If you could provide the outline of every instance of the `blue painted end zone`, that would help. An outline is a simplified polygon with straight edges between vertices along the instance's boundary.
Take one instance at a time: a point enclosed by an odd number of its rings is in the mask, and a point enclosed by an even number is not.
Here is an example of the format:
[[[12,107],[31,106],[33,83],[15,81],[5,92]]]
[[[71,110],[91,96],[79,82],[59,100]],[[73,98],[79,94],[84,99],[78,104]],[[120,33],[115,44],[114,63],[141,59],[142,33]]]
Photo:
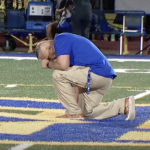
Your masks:
[[[20,122],[27,121],[25,122],[29,121],[27,122],[32,121],[38,121],[40,120],[28,119],[24,119],[12,117],[6,117],[0,116],[0,122]]]
[[[50,102],[40,102],[32,101],[28,101],[22,100],[24,101],[18,100],[2,100],[1,98],[0,102],[0,106],[13,107],[17,107],[32,108],[36,108],[51,109],[64,109],[64,108],[60,103]]]
[[[18,135],[4,134],[0,134],[0,140],[6,140],[27,141],[33,141],[58,142],[122,142],[127,143],[125,142],[130,142],[137,143],[135,142],[142,143],[149,143],[150,139],[147,141],[132,141],[128,140],[120,141],[116,139],[118,138],[124,134],[131,131],[143,131],[150,132],[150,129],[137,129],[136,127],[148,120],[150,120],[150,112],[149,114],[150,107],[137,107],[136,110],[136,119],[133,121],[125,121],[123,115],[120,115],[109,119],[103,120],[91,120],[90,119],[91,123],[84,123],[84,119],[82,123],[55,123],[51,125],[40,131],[32,133],[31,135]]]

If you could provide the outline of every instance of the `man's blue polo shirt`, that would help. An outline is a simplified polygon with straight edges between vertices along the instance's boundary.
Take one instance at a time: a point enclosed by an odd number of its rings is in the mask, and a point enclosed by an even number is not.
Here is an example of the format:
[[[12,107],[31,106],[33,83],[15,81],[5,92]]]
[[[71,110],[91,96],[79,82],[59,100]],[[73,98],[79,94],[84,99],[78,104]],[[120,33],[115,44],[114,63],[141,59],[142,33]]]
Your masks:
[[[107,78],[111,78],[113,79],[117,76],[114,71],[112,67],[110,65],[107,59],[93,43],[89,40],[85,38],[84,37],[69,33],[63,33],[61,34],[56,34],[55,38],[54,39],[54,47],[56,55],[56,57],[59,57],[61,55],[70,55],[70,66],[87,66],[91,68],[91,72],[95,73],[96,74]]]

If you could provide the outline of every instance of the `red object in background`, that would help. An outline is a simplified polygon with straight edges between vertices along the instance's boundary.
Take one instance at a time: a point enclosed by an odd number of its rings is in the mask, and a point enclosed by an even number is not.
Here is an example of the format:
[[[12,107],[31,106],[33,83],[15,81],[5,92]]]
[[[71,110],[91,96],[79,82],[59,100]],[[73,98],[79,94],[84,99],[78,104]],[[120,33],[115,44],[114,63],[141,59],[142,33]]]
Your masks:
[[[147,55],[150,55],[150,48],[148,48],[147,51]]]

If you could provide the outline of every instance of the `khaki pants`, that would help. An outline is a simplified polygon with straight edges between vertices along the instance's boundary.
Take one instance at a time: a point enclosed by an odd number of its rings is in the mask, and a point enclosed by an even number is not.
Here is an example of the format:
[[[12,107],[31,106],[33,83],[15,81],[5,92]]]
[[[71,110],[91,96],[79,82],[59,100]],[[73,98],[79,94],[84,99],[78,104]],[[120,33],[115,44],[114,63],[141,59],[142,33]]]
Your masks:
[[[91,87],[90,94],[86,93],[87,82],[87,78],[89,67],[75,66],[74,66],[69,68],[69,69],[65,71],[55,70],[52,76],[52,79],[56,94],[58,98],[62,104],[66,109],[66,113],[71,115],[78,114],[83,114],[85,118],[98,119],[102,119],[109,118],[115,116],[119,114],[124,114],[124,98],[112,101],[105,104],[100,104],[104,96],[110,87],[112,83],[112,79],[99,76],[93,73],[91,73]],[[73,90],[72,91],[72,86],[77,86],[79,89],[79,103],[77,103],[77,99],[75,98]]]

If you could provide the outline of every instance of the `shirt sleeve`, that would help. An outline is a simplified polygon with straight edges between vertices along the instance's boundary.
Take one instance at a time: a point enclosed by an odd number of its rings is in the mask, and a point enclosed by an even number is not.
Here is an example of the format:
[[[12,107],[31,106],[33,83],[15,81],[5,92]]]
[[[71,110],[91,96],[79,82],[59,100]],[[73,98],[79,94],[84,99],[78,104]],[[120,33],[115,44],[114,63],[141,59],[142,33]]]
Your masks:
[[[66,4],[66,0],[62,0],[57,4],[56,9],[60,9],[64,8]]]
[[[55,36],[54,42],[54,46],[56,57],[59,57],[61,55],[70,55],[71,51],[71,43],[69,41],[68,37],[64,36],[66,35],[61,34],[59,36],[58,34],[56,38]]]

